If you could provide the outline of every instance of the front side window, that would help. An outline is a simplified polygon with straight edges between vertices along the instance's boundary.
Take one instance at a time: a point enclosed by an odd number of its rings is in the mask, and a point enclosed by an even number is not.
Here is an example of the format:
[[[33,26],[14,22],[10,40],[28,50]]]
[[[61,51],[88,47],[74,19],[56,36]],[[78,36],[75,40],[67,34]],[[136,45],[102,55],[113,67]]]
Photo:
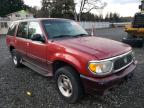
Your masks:
[[[28,38],[28,22],[21,22],[19,25],[17,33],[17,37],[26,38]]]
[[[55,20],[57,21],[53,20],[49,21],[51,20],[45,20],[43,21],[42,22],[44,27],[46,32],[47,32],[49,38],[55,38],[64,36],[67,37],[71,37],[79,35],[88,35],[88,33],[77,23],[73,21],[69,20]]]
[[[29,38],[32,39],[34,35],[38,34],[42,35],[42,31],[40,26],[38,22],[30,22],[29,25],[29,30],[27,31],[29,31],[28,35],[29,33]]]

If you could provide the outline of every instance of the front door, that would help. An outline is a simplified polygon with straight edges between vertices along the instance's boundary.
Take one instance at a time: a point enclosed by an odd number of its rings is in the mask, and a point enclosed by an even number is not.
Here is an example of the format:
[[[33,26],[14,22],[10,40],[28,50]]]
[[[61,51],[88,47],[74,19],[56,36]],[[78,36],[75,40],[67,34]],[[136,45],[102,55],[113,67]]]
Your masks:
[[[47,68],[47,62],[46,58],[47,52],[46,47],[47,49],[47,44],[41,41],[32,40],[33,36],[35,36],[37,34],[43,36],[43,34],[40,26],[38,22],[30,22],[29,24],[28,31],[29,31],[28,33],[30,41],[28,44],[28,48],[27,52],[28,60],[29,61],[33,64],[36,65],[36,66],[46,70]]]

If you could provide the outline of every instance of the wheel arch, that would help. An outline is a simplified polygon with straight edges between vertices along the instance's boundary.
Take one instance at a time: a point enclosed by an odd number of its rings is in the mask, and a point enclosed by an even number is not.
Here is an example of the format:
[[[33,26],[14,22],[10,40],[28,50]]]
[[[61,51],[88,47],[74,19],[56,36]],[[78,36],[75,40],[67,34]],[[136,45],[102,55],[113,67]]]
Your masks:
[[[14,48],[15,50],[15,47],[11,45],[10,44],[9,50],[11,53]]]
[[[69,61],[59,60],[55,60],[52,65],[53,69],[53,73],[54,75],[57,70],[58,69],[65,66],[69,66],[75,70],[77,74],[81,75],[80,74],[78,67],[74,65],[74,64]]]

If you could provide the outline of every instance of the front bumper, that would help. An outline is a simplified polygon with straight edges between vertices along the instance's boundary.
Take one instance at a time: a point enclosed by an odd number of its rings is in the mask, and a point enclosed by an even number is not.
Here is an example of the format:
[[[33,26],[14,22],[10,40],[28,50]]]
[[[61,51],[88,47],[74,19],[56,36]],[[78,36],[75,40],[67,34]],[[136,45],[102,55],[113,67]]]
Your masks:
[[[136,67],[137,62],[136,61],[134,62],[128,67],[124,69],[119,72],[103,78],[94,78],[81,75],[80,76],[82,82],[86,93],[91,93],[95,92],[101,95],[103,95],[105,92],[106,91],[111,88],[115,85],[119,84],[120,82],[124,81],[125,78],[131,74],[132,74],[133,71]]]

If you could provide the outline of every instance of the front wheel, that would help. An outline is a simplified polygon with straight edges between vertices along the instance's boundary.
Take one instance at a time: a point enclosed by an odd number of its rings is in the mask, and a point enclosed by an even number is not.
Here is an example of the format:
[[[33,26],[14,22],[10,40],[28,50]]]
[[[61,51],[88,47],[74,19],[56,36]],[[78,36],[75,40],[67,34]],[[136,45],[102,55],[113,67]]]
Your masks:
[[[81,85],[79,76],[74,69],[68,66],[64,67],[63,67],[57,70],[55,74],[55,79],[57,87],[58,90],[61,97],[66,101],[70,103],[74,103],[78,101],[83,95],[82,83]]]
[[[15,67],[21,67],[22,65],[22,59],[21,58],[17,53],[15,49],[13,49],[11,53],[13,64],[14,62]]]

